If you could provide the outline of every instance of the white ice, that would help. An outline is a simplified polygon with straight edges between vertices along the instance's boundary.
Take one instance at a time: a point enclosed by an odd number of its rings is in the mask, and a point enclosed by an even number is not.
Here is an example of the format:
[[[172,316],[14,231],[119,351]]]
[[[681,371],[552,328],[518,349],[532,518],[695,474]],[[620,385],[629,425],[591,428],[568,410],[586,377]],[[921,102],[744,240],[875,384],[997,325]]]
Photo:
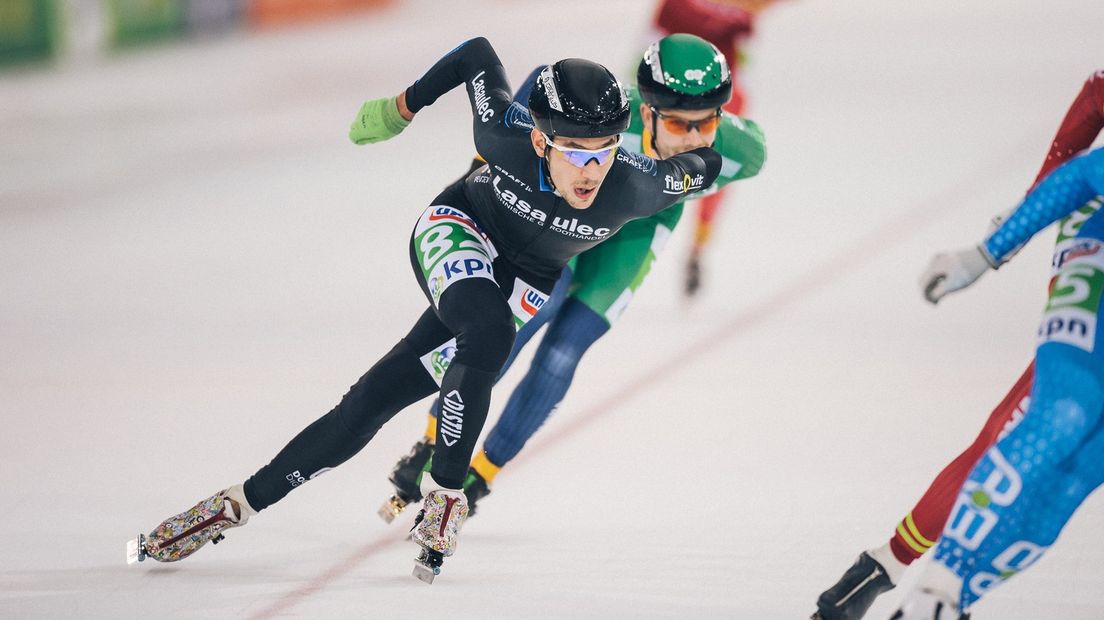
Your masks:
[[[65,67],[0,73],[0,498],[0,617],[653,617],[802,618],[861,549],[883,543],[938,470],[965,446],[1032,356],[1052,237],[1047,230],[1012,263],[934,309],[921,301],[916,279],[931,252],[976,242],[991,215],[1012,205],[1031,182],[1065,109],[1091,71],[1104,67],[1104,4],[1082,0],[783,2],[763,17],[744,77],[754,117],[768,134],[770,158],[762,176],[735,189],[710,252],[705,296],[689,305],[678,295],[689,217],[627,315],[585,359],[566,402],[524,454],[499,477],[436,584],[427,587],[409,576],[416,547],[402,539],[409,522],[385,526],[374,512],[390,492],[385,474],[422,431],[424,404],[402,413],[356,458],[271,507],[219,545],[176,565],[124,565],[124,541],[221,487],[244,479],[339,397],[407,329],[426,304],[410,273],[405,245],[415,217],[471,156],[470,117],[462,94],[447,95],[394,141],[357,149],[345,139],[348,123],[363,99],[398,93],[441,55],[471,35],[491,38],[515,82],[537,64],[568,56],[592,57],[625,74],[647,33],[650,1],[462,2],[422,1],[347,20],[159,47]],[[976,618],[1104,617],[1104,502],[1096,495],[1086,502],[1047,557],[976,606]],[[492,420],[520,373],[516,367],[497,392]],[[886,617],[899,596],[890,593],[871,615]]]

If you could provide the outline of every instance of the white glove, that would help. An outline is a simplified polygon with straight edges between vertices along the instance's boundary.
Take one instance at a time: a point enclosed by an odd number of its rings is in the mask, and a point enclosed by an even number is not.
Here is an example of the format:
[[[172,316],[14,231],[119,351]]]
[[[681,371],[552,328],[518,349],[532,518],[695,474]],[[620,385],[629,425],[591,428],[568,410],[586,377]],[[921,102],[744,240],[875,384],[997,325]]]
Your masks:
[[[996,267],[995,261],[988,256],[988,252],[981,245],[953,252],[936,254],[930,261],[920,280],[921,289],[926,300],[934,304],[947,294],[969,286],[988,270]]]

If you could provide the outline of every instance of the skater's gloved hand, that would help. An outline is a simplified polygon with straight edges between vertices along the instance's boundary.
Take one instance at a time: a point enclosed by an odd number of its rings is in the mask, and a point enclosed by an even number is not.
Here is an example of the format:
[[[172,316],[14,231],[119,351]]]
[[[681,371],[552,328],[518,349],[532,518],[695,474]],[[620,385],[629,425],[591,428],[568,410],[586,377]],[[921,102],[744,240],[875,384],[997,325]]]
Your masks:
[[[349,137],[351,141],[358,145],[369,144],[386,140],[392,138],[400,133],[409,125],[411,121],[401,115],[397,96],[366,101],[362,106],[350,127]]]
[[[989,269],[994,269],[998,266],[983,246],[976,246],[954,252],[937,254],[931,259],[927,268],[920,279],[921,289],[926,300],[934,304],[948,293],[962,289],[970,285]]]

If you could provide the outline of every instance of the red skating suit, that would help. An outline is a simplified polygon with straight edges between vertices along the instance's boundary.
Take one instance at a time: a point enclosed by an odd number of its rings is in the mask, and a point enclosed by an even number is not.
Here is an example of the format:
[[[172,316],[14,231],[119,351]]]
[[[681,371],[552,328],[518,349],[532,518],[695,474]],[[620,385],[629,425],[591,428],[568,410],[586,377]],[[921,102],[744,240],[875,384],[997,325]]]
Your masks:
[[[933,546],[942,531],[958,493],[970,472],[981,456],[1009,428],[1017,422],[1027,408],[1033,380],[1034,366],[1033,361],[1005,397],[992,412],[984,427],[972,444],[941,471],[913,509],[898,525],[890,544],[895,557],[908,565]],[[1035,181],[1036,184],[1051,171],[1091,145],[1104,126],[1104,71],[1098,71],[1089,78],[1069,109],[1059,128]]]

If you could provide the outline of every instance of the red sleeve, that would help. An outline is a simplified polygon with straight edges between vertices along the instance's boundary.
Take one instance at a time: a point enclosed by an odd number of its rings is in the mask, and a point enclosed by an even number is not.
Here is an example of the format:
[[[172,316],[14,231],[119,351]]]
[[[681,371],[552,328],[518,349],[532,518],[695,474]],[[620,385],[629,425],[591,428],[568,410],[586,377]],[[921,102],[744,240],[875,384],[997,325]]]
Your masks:
[[[1071,105],[1057,132],[1042,166],[1035,180],[1036,184],[1054,169],[1091,145],[1104,126],[1104,69],[1089,77],[1081,91]]]

